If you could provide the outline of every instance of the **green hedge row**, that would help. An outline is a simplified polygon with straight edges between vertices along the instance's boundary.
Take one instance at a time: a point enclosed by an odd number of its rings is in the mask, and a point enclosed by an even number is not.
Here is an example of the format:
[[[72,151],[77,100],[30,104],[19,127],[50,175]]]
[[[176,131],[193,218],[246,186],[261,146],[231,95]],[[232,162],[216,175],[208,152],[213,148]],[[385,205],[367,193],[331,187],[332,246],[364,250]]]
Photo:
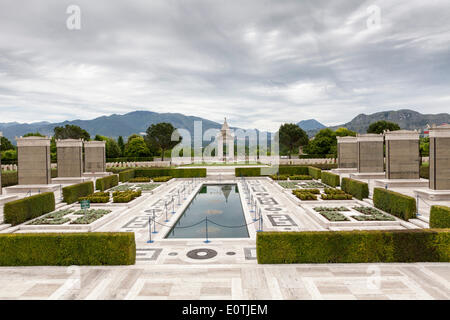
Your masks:
[[[450,230],[414,229],[415,230],[374,231],[302,232],[263,232],[257,233],[257,255],[258,263],[263,264],[308,263],[362,263],[385,262],[450,262]]]
[[[326,184],[332,187],[335,187],[340,186],[340,176],[336,174],[329,172],[323,171],[325,172],[321,172],[321,181]]]
[[[416,217],[417,208],[416,207],[416,200],[412,197],[408,196],[392,191],[386,189],[378,188],[374,188],[373,202],[375,207],[407,221],[408,220]]]
[[[97,179],[96,182],[95,187],[96,185],[96,190],[104,191],[118,185],[119,183],[119,176],[115,174],[112,175]]]
[[[67,203],[67,204],[71,204],[76,202],[80,199],[79,198],[88,196],[93,194],[94,192],[94,185],[92,181],[88,181],[90,182],[86,182],[69,186],[65,187],[62,189],[63,195],[63,201]]]
[[[309,166],[311,167],[308,167],[308,175],[312,176],[315,179],[320,179],[321,177],[321,169],[320,169],[313,167]]]
[[[135,177],[151,177],[149,178],[164,176],[170,176],[176,178],[185,178],[202,177],[206,177],[206,168],[184,168],[180,169],[168,168],[135,168]]]
[[[341,184],[341,189],[347,193],[352,195],[356,198],[360,200],[362,200],[369,197],[369,188],[368,184],[360,181],[348,178],[343,178]]]
[[[279,169],[279,175],[309,175],[309,171],[307,166],[280,166]]]
[[[130,180],[131,179],[135,178],[135,169],[129,169],[127,170],[121,171],[117,174],[119,174],[119,181],[122,182],[126,182]]]
[[[135,263],[136,248],[134,233],[52,233],[4,234],[0,234],[0,266],[59,266],[82,265],[131,265]]]
[[[261,168],[259,167],[251,167],[247,168],[235,168],[235,176],[238,177],[244,177],[261,176]]]
[[[18,175],[17,171],[2,171],[1,174],[1,187],[6,187],[16,185],[18,184]]]
[[[430,212],[430,220],[429,222],[430,228],[450,228],[450,207],[442,206],[432,206]]]
[[[53,192],[47,192],[17,200],[6,203],[4,207],[4,222],[13,225],[17,225],[40,216],[47,213],[51,212],[55,210],[55,198]]]

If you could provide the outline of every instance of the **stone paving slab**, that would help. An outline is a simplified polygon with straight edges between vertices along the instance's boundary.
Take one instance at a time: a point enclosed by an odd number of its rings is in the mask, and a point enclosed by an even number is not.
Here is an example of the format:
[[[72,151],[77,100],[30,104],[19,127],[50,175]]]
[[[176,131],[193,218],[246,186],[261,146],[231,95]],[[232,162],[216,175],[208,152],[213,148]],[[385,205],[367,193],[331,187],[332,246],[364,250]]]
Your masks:
[[[145,265],[105,267],[0,267],[0,299],[182,299],[296,299],[372,299],[437,299],[448,300],[450,296],[450,263],[415,263],[413,264],[381,264],[263,265],[232,264],[228,265]]]

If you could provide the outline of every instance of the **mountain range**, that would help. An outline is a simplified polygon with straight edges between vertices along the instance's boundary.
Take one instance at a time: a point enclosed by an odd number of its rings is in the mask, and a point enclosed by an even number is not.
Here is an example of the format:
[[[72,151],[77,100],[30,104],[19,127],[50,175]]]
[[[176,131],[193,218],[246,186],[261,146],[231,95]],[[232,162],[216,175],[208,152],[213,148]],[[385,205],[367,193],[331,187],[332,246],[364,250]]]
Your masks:
[[[6,138],[15,144],[15,137],[20,136],[32,132],[38,132],[49,136],[53,135],[53,129],[57,126],[64,126],[67,124],[76,125],[88,131],[93,138],[96,134],[117,138],[119,136],[127,137],[135,133],[145,132],[150,125],[162,122],[168,122],[177,128],[184,128],[193,133],[194,121],[202,121],[202,126],[203,132],[211,128],[220,129],[223,124],[195,116],[188,116],[178,113],[160,113],[148,111],[135,111],[121,115],[115,114],[108,116],[104,116],[89,120],[77,120],[54,123],[47,122],[25,123],[12,122],[8,123],[0,123],[0,130]],[[328,127],[334,130],[342,126],[359,133],[365,133],[369,125],[375,121],[384,120],[398,123],[402,129],[406,129],[411,130],[416,129],[423,130],[427,125],[447,123],[450,123],[450,114],[446,113],[438,114],[422,114],[412,110],[404,109],[396,111],[388,111],[380,112],[368,115],[364,114],[359,115],[349,122],[338,126]],[[309,136],[313,136],[318,131],[326,126],[314,119],[298,121],[298,125],[306,131]]]

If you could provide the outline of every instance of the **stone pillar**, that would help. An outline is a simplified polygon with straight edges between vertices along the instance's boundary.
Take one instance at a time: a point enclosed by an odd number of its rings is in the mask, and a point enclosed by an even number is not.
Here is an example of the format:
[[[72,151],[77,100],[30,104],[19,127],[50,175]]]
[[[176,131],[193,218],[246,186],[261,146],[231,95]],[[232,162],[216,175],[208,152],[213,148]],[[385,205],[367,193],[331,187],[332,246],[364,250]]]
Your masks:
[[[84,172],[90,173],[99,172],[106,172],[106,141],[88,141],[84,142],[85,158],[85,162],[84,160],[85,165]]]
[[[81,177],[83,172],[83,141],[75,139],[66,139],[62,140],[56,140],[57,152],[57,161],[58,177],[62,178],[65,177]]]
[[[29,137],[24,137],[16,138],[17,143],[18,163],[18,185],[49,184],[51,183],[51,169],[50,146],[50,139],[47,137],[31,136]]]
[[[384,172],[384,142],[383,135],[373,134],[363,134],[357,136],[357,165],[358,173],[380,173]]]
[[[224,142],[223,140],[223,136],[220,134],[217,140],[217,147],[216,151],[217,151],[216,157],[218,161],[222,161],[223,160],[223,156],[224,152],[223,147]]]
[[[337,144],[338,168],[357,168],[358,164],[357,143],[357,137],[347,136],[345,137],[337,137]]]
[[[442,126],[430,128],[429,132],[430,142],[430,158],[429,162],[430,168],[429,188],[435,190],[450,190],[450,125],[444,125]]]
[[[386,179],[420,179],[420,162],[419,133],[415,131],[399,130],[399,131],[385,132],[386,150]]]

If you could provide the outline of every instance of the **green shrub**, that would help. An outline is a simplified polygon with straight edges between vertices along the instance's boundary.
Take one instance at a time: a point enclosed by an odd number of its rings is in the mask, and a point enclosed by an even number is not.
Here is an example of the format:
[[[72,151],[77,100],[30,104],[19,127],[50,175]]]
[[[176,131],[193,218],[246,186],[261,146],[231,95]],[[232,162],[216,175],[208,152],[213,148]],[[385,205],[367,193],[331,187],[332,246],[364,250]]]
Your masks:
[[[126,170],[118,172],[119,176],[119,181],[122,182],[126,182],[134,178],[135,178],[135,169],[130,169]]]
[[[81,197],[77,200],[81,201],[84,200],[89,200],[91,204],[92,203],[108,203],[110,199],[110,195],[109,192],[98,192],[86,197]]]
[[[257,255],[258,263],[263,264],[308,263],[363,263],[386,262],[450,262],[450,230],[412,229],[408,230],[382,231],[374,231],[300,232],[257,232]]]
[[[380,209],[404,220],[408,220],[416,217],[417,208],[416,207],[416,202],[414,198],[399,193],[384,189],[380,188],[374,188],[373,202],[375,207]]]
[[[257,176],[255,177],[261,176],[261,168],[257,167],[253,167],[249,168],[235,168],[235,176],[238,177],[248,177]]]
[[[309,175],[309,171],[307,166],[279,166],[279,168],[278,173],[281,175],[290,175],[288,176],[297,175]]]
[[[168,168],[135,168],[135,177],[147,177],[151,178],[163,176],[171,176],[175,178],[185,178],[202,177],[206,177],[206,168],[182,168],[178,169]]]
[[[82,265],[131,265],[135,263],[136,246],[134,233],[100,233],[91,232],[87,233],[38,233],[16,234],[0,234],[0,266],[59,266]]]
[[[90,182],[86,182],[69,186],[65,187],[62,189],[63,195],[63,201],[67,203],[67,204],[71,204],[76,202],[78,201],[80,197],[85,197],[90,195],[94,193],[94,185],[92,181],[88,181]]]
[[[57,178],[58,176],[58,169],[56,168],[52,168],[51,171],[51,178]]]
[[[450,207],[442,206],[436,206],[436,205],[431,207],[430,214],[430,223],[429,221],[430,228],[450,228]]]
[[[40,216],[47,213],[51,212],[55,210],[55,198],[53,192],[47,192],[17,200],[6,203],[4,207],[4,222],[13,225],[17,225]]]
[[[290,177],[287,175],[270,175],[269,177],[273,180],[286,180]]]
[[[1,187],[6,187],[16,185],[18,184],[18,175],[17,171],[2,171],[1,174]]]
[[[153,178],[153,182],[166,182],[172,179],[174,177],[168,176],[164,176],[160,177],[157,177]]]
[[[115,175],[112,175],[97,179],[96,182],[96,189],[102,191],[107,190],[113,187],[118,185],[119,181],[119,176],[114,174]]]
[[[320,192],[319,190],[315,189],[297,189],[292,191],[292,193],[299,199],[303,201],[310,200],[317,200],[316,191],[316,190]]]
[[[315,179],[320,179],[321,177],[321,169],[320,169],[313,167],[308,167],[308,175],[312,176]]]
[[[313,167],[318,168],[322,170],[329,170],[337,168],[338,166],[338,165],[334,163],[332,164],[312,164],[309,166]]]
[[[288,177],[290,178],[288,179],[293,180],[312,180],[312,177],[308,175],[293,175]]]
[[[127,181],[131,183],[135,182],[133,183],[149,182],[151,181],[151,178],[147,177],[136,177],[138,178],[133,178]]]
[[[368,184],[360,181],[348,178],[343,178],[342,181],[341,185],[341,189],[347,193],[352,195],[356,198],[360,200],[362,200],[369,197],[369,189]]]
[[[429,173],[430,169],[429,166],[421,166],[420,169],[420,178],[427,179],[429,179]]]
[[[326,184],[333,187],[336,187],[340,185],[340,176],[336,174],[329,172],[322,172],[321,175],[321,181]]]
[[[113,202],[116,203],[127,203],[142,195],[142,190],[134,191],[130,190],[128,191],[115,191],[113,194]]]

